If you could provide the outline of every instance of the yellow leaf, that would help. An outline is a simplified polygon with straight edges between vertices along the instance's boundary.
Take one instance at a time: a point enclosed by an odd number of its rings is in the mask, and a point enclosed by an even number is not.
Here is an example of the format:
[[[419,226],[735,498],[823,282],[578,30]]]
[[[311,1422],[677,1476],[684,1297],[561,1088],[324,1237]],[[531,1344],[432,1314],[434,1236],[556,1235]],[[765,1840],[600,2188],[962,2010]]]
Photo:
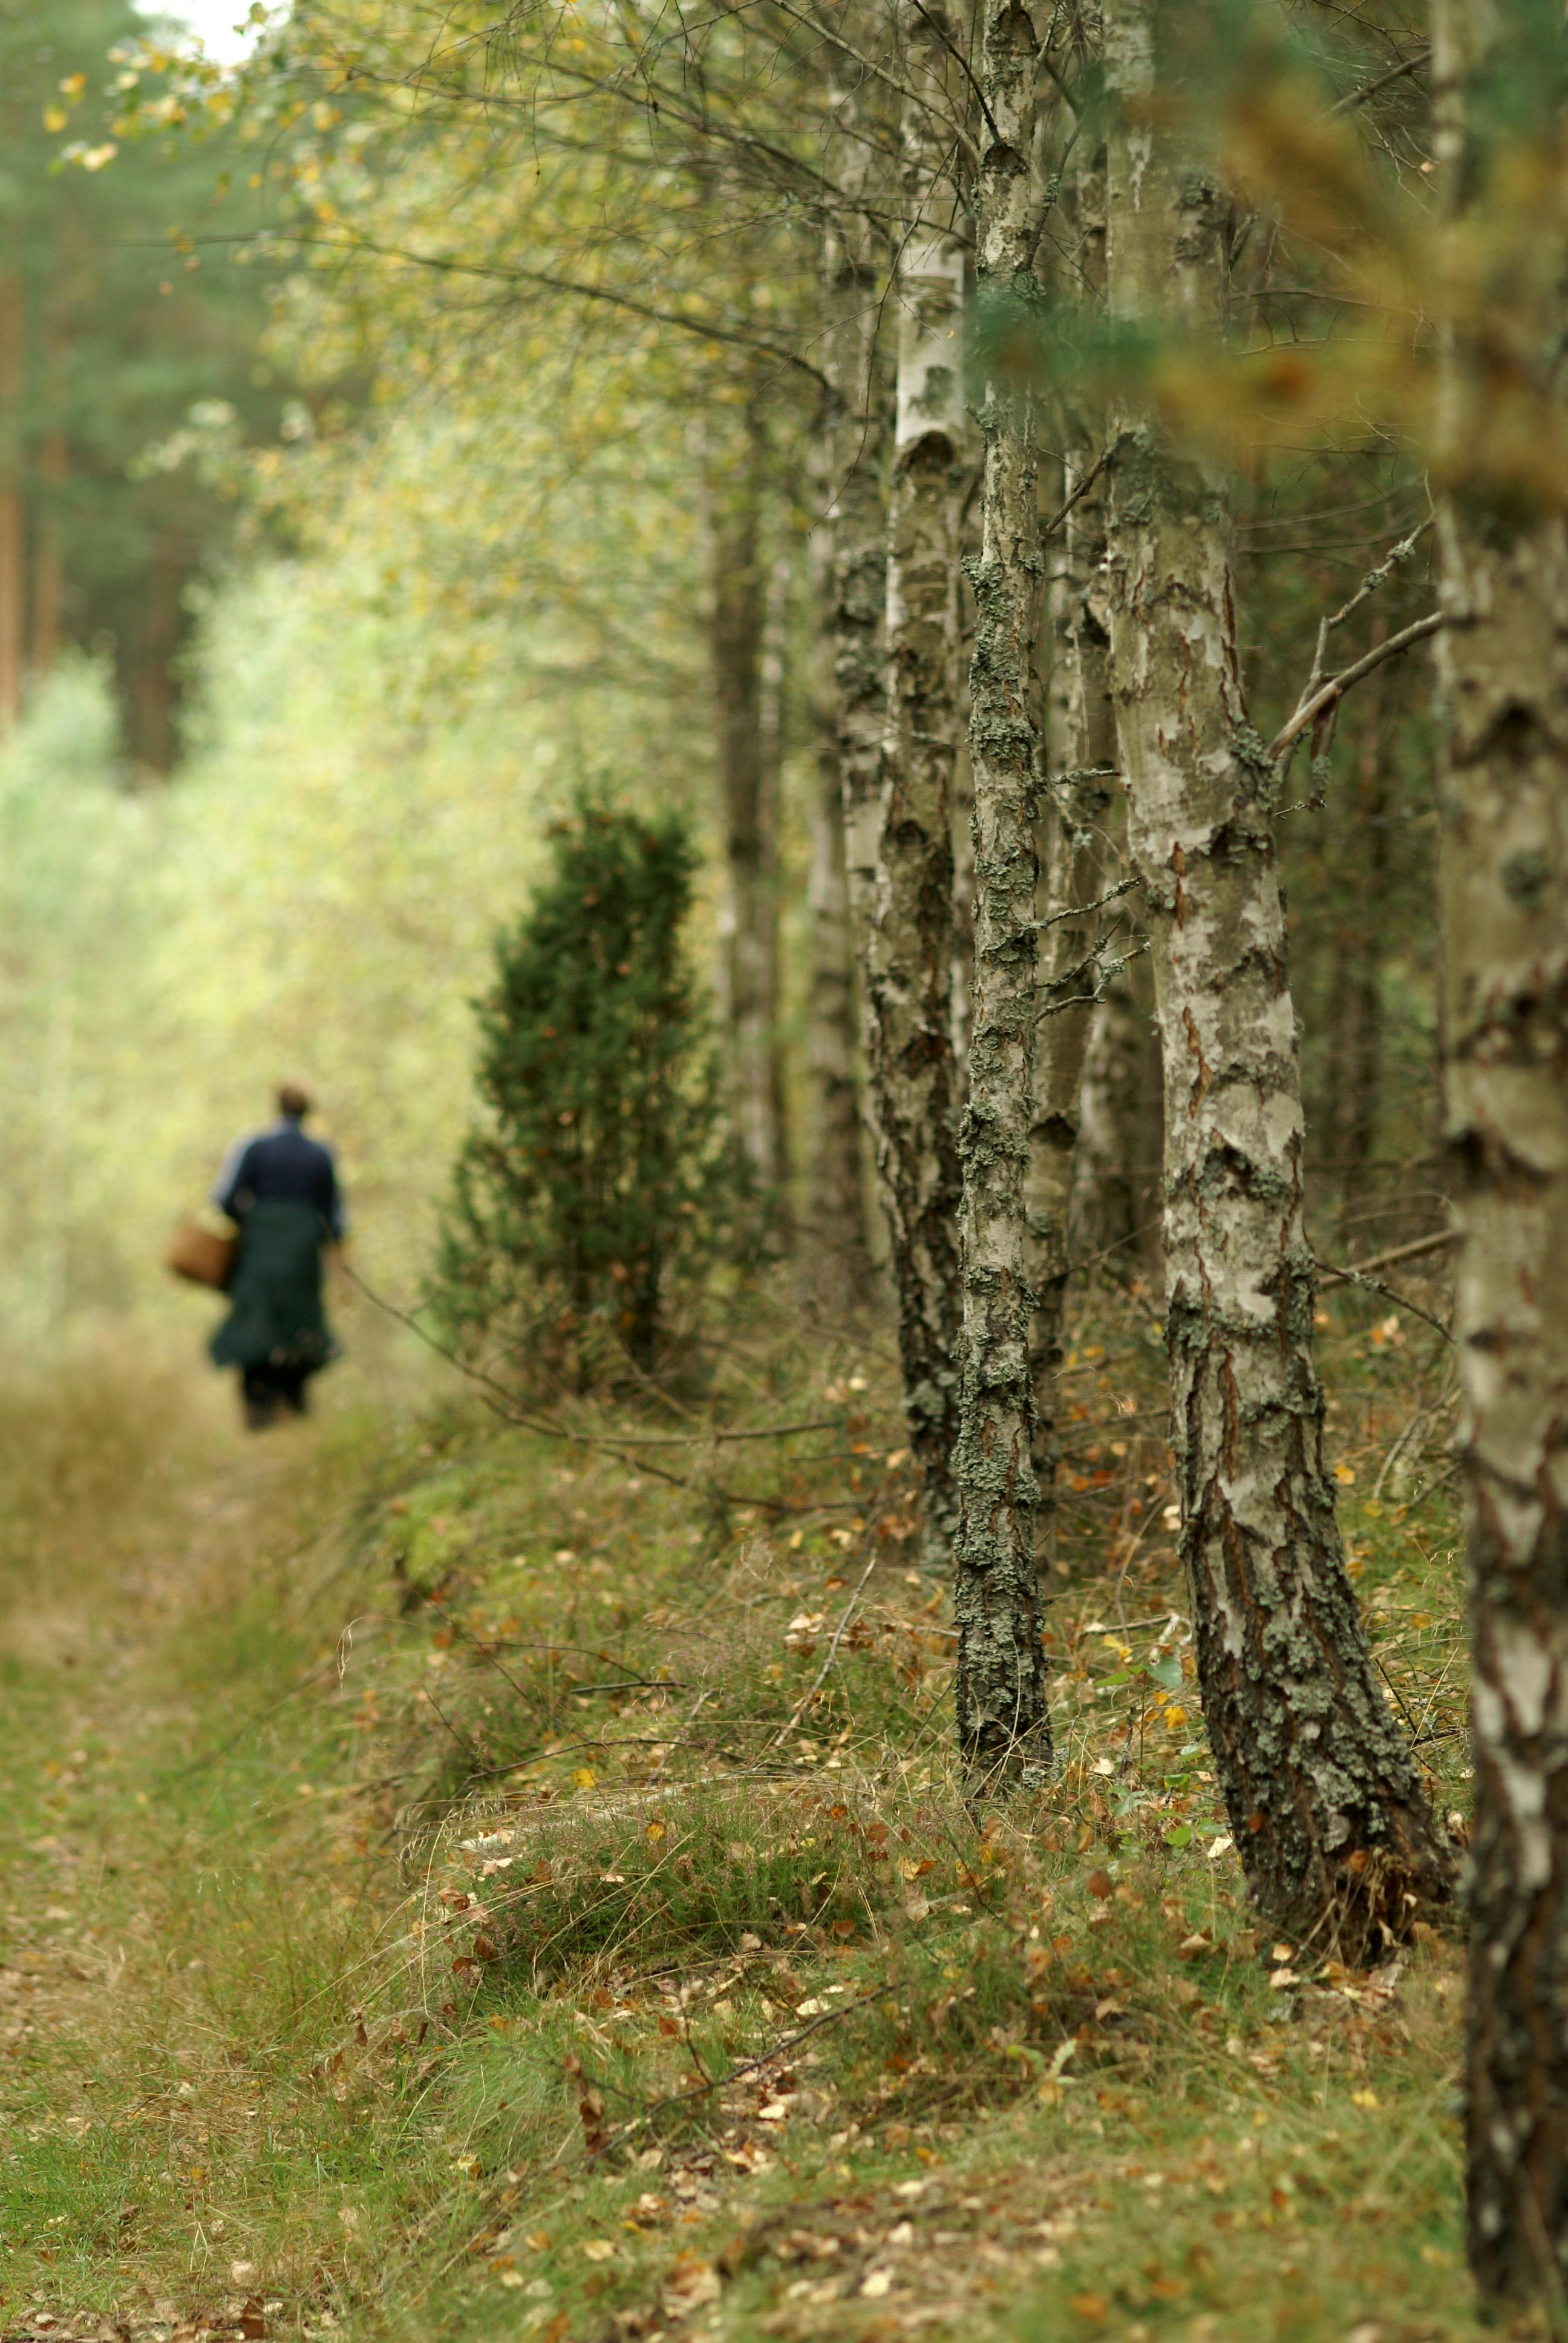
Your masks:
[[[1333,1468],[1335,1480],[1344,1485],[1353,1484],[1356,1479],[1355,1470],[1342,1463]]]
[[[49,133],[58,133],[67,126],[69,116],[65,108],[55,103],[45,107],[43,114],[43,125]]]
[[[1369,2087],[1351,2093],[1351,2104],[1358,2108],[1370,2111],[1377,2109],[1381,2104],[1377,2094]]]
[[[579,1766],[574,1770],[572,1778],[575,1785],[585,1790],[593,1786],[596,1779],[593,1770],[587,1766]]]
[[[667,1824],[657,1819],[648,1823],[646,1829],[646,1835],[649,1844],[655,1846],[667,1835]]]

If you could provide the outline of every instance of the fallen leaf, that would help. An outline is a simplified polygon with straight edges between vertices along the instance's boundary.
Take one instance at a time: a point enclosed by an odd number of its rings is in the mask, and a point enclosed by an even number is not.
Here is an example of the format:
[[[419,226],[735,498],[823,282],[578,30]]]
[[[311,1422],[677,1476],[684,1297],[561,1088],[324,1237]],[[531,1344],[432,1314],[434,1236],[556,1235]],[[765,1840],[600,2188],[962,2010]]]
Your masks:
[[[862,2281],[859,2290],[860,2295],[868,2298],[879,2298],[885,2296],[890,2292],[892,2283],[892,2273],[884,2268],[870,2270]]]
[[[585,2258],[595,2263],[603,2263],[614,2258],[616,2247],[612,2240],[601,2238],[585,2240],[582,2248]]]
[[[721,2288],[719,2273],[713,2265],[697,2255],[680,2255],[673,2265],[665,2288],[664,2305],[668,2316],[680,2318],[719,2298]]]

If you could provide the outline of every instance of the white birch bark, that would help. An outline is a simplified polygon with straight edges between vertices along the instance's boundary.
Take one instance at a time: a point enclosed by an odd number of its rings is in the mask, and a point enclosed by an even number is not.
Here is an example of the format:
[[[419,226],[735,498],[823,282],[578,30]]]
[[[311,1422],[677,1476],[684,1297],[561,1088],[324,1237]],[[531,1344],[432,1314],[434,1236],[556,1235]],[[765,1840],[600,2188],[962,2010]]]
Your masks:
[[[848,47],[829,49],[823,176],[838,196],[828,219],[823,255],[824,367],[829,387],[823,439],[827,488],[824,631],[830,671],[830,751],[836,770],[839,818],[820,808],[813,852],[812,895],[816,946],[813,1025],[817,1143],[812,1162],[813,1212],[821,1252],[850,1301],[861,1299],[870,1280],[855,1064],[857,1031],[869,1063],[869,1037],[863,1022],[870,996],[887,699],[885,635],[888,511],[886,475],[892,387],[878,339],[884,277],[870,218],[879,193],[879,166],[888,132],[888,93],[858,60],[874,29],[868,8],[850,5],[843,12]],[[840,985],[837,930],[842,921],[849,962]],[[856,1016],[851,970],[858,981],[859,1026],[842,1031],[844,1018]],[[868,1086],[863,1109],[874,1121],[874,1100]]]
[[[1061,1361],[1073,1182],[1081,1133],[1083,1080],[1098,980],[1091,958],[1104,917],[1096,909],[1116,861],[1111,820],[1120,797],[1108,637],[1094,600],[1103,583],[1104,501],[1092,490],[1069,518],[1053,590],[1056,654],[1051,682],[1050,770],[1039,820],[1040,945],[1034,1074],[1026,1195],[1033,1306],[1028,1337],[1034,1413],[1033,1455],[1037,1481],[1036,1553],[1042,1570],[1050,1563],[1059,1448],[1057,1377]],[[1063,489],[1070,496],[1082,471],[1082,458],[1063,466]]]
[[[1313,1261],[1302,1222],[1302,1115],[1282,912],[1266,798],[1271,771],[1247,720],[1235,640],[1226,488],[1220,477],[1163,446],[1146,415],[1129,410],[1112,483],[1111,608],[1120,740],[1130,794],[1131,844],[1151,935],[1164,1058],[1167,1330],[1181,1531],[1206,1728],[1251,1894],[1273,1926],[1355,1954],[1404,1930],[1419,1906],[1448,1893],[1448,1864],[1409,1754],[1380,1692],[1345,1570],[1322,1450],[1323,1404],[1312,1353]],[[1156,0],[1111,0],[1104,15],[1111,109],[1108,283],[1115,319],[1217,336],[1223,328],[1228,221],[1222,192],[1156,113]]]
[[[907,224],[895,287],[899,339],[886,609],[889,689],[874,936],[868,963],[867,1024],[879,1179],[889,1227],[910,1441],[923,1472],[927,1564],[945,1568],[958,1523],[950,1463],[957,1432],[960,1312],[955,1062],[951,1032],[952,789],[957,743],[958,538],[965,431],[963,346],[966,261],[956,167],[954,32],[939,0],[907,0],[900,18],[909,90],[901,128]]]
[[[1481,489],[1459,488],[1439,514],[1442,604],[1449,623],[1435,643],[1445,729],[1439,778],[1444,1113],[1457,1255],[1454,1329],[1460,1358],[1473,1664],[1474,1824],[1469,1877],[1471,1996],[1465,2060],[1469,2249],[1483,2298],[1562,2294],[1568,2278],[1568,542],[1563,518],[1494,510]],[[1464,189],[1485,167],[1467,153],[1465,85],[1503,29],[1496,8],[1436,0],[1432,25],[1442,186]],[[1444,468],[1462,475],[1464,347],[1452,334],[1447,361]],[[1559,257],[1556,297],[1541,318],[1510,321],[1558,347],[1566,286]]]
[[[955,1470],[961,1511],[956,1552],[957,1717],[960,1754],[973,1789],[1043,1779],[1051,1756],[1035,1552],[1034,1412],[1029,1336],[1034,1301],[1027,1199],[1036,1050],[1039,862],[1036,836],[1041,740],[1037,649],[1042,573],[1033,421],[1027,396],[994,378],[984,386],[980,553],[970,572],[976,607],[970,733],[974,796],[974,968],[968,1097],[959,1141],[962,1168],[963,1384]],[[980,75],[982,116],[977,278],[981,299],[1028,301],[1034,290],[1032,255],[1040,196],[1031,171],[1039,44],[1030,16],[1018,0],[984,0]]]

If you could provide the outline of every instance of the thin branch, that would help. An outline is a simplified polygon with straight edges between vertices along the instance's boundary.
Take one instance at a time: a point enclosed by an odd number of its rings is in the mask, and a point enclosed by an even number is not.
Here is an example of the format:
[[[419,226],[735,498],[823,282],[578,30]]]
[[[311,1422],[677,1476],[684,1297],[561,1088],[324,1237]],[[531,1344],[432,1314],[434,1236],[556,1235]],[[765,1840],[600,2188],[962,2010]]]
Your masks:
[[[821,1667],[813,1682],[785,1725],[781,1726],[768,1746],[774,1747],[794,1730],[825,1681],[833,1664],[843,1635],[862,1593],[876,1565],[878,1556],[874,1550],[839,1621]]]
[[[1419,69],[1431,60],[1431,47],[1423,47],[1410,58],[1390,69],[1378,78],[1356,91],[1350,93],[1328,108],[1322,120],[1332,120],[1342,113],[1358,108],[1396,81]]]
[[[540,271],[486,265],[377,243],[362,236],[329,237],[268,229],[253,236],[199,237],[197,243],[286,243],[302,248],[322,249],[351,258],[358,254],[396,260],[439,273],[551,290],[591,303],[603,303],[702,339],[737,347],[777,360],[805,374],[826,393],[830,387],[827,377],[807,359],[779,345],[722,326],[714,321],[696,319],[642,302],[628,294]]]
[[[1081,499],[1096,483],[1122,443],[1120,437],[1102,450],[1092,466],[1052,518],[1041,529],[1041,542],[1049,541]]]
[[[1280,760],[1306,729],[1340,702],[1348,690],[1382,663],[1439,630],[1446,622],[1445,613],[1434,610],[1377,646],[1335,677],[1330,679],[1301,704],[1265,751],[1271,763]]]
[[[1321,1265],[1322,1279],[1346,1282],[1377,1294],[1424,1322],[1451,1344],[1454,1340],[1450,1328],[1400,1292],[1388,1286],[1380,1280],[1362,1272],[1324,1262]]]
[[[1139,886],[1141,882],[1136,877],[1128,877],[1119,882],[1101,897],[1086,905],[1071,907],[1033,922],[1036,929],[1041,931],[1073,920],[1083,918],[1118,900]]]
[[[1343,1278],[1366,1275],[1448,1247],[1456,1241],[1453,1231],[1445,1230],[1385,1251],[1352,1266],[1350,1271],[1340,1271],[1325,1266],[1322,1273],[1322,1282],[1337,1282]]]

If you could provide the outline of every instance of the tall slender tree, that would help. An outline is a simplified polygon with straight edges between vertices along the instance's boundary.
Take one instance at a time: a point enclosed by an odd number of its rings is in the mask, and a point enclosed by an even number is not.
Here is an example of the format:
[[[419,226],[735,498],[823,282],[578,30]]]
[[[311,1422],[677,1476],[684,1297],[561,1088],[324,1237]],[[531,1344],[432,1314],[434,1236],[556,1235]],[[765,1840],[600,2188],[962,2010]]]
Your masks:
[[[770,468],[767,427],[759,393],[752,393],[730,430],[713,429],[708,470],[711,611],[709,628],[724,878],[719,942],[719,1005],[733,1052],[731,1086],[737,1130],[746,1159],[763,1192],[779,1200],[784,1179],[777,1029],[778,916],[776,864],[778,759],[770,750],[765,673],[768,603],[767,521]]]
[[[1103,986],[1101,906],[1112,861],[1116,742],[1107,634],[1098,605],[1104,550],[1104,495],[1090,488],[1068,516],[1052,595],[1056,639],[1049,730],[1050,764],[1039,817],[1040,956],[1030,1140],[1026,1191],[1033,1302],[1028,1337],[1033,1403],[1033,1453],[1037,1483],[1036,1550],[1042,1565],[1049,1557],[1059,1451],[1057,1388],[1069,1272],[1069,1234],[1088,1046],[1097,999]],[[1064,504],[1086,486],[1094,457],[1079,447],[1063,467]]]
[[[1544,512],[1463,475],[1473,411],[1506,346],[1522,372],[1560,384],[1564,256],[1562,209],[1532,224],[1530,266],[1519,270],[1505,247],[1487,293],[1506,285],[1510,316],[1452,321],[1447,337],[1441,460],[1451,483],[1439,527],[1444,628],[1436,646],[1445,720],[1441,776],[1443,1104],[1458,1254],[1455,1319],[1461,1375],[1473,1661],[1474,1824],[1470,1879],[1470,2011],[1465,2058],[1470,2258],[1483,2297],[1543,2293],[1560,2300],[1568,2279],[1568,534],[1561,509]],[[1439,163],[1456,239],[1477,236],[1472,206],[1484,198],[1495,158],[1468,95],[1518,25],[1511,9],[1434,0],[1432,31]],[[1538,59],[1553,115],[1533,126],[1511,122],[1514,168],[1533,146],[1563,187],[1565,95],[1561,58]]]
[[[1034,1406],[1029,1338],[1034,1299],[1027,1200],[1036,1051],[1039,860],[1036,827],[1040,775],[1041,697],[1038,664],[1041,575],[1037,454],[1030,395],[992,367],[982,396],[981,550],[970,568],[977,611],[970,700],[975,849],[973,1019],[968,1100],[960,1135],[962,1172],[963,1383],[955,1470],[961,1508],[956,1558],[957,1716],[960,1753],[977,1786],[1040,1773],[1051,1756],[1035,1552]],[[982,17],[977,290],[982,306],[1033,306],[1040,189],[1032,169],[1041,46],[1030,12],[1019,0],[987,0]]]
[[[1118,727],[1131,802],[1131,838],[1151,943],[1164,1058],[1166,1315],[1183,1561],[1191,1586],[1199,1680],[1217,1771],[1252,1897],[1274,1924],[1301,1936],[1360,1948],[1405,1926],[1414,1908],[1449,1895],[1450,1865],[1407,1748],[1379,1691],[1342,1555],[1322,1451],[1323,1399],[1312,1353],[1313,1258],[1302,1224],[1302,1120],[1284,927],[1270,818],[1273,769],[1249,724],[1236,646],[1227,486],[1216,470],[1167,445],[1148,413],[1131,405],[1117,420],[1109,569]],[[1124,327],[1217,338],[1224,330],[1230,223],[1224,191],[1159,106],[1161,0],[1111,0],[1105,11],[1105,69],[1111,106],[1108,173],[1108,277],[1112,318]]]
[[[828,676],[830,785],[839,803],[819,809],[813,860],[813,891],[824,983],[835,985],[827,929],[843,916],[863,1013],[869,1001],[886,709],[887,466],[891,384],[879,331],[885,258],[875,216],[888,176],[890,93],[865,59],[877,27],[869,0],[840,15],[845,42],[829,45],[825,79],[822,181],[833,198],[823,206],[823,630]],[[837,1039],[832,1019],[852,1010],[847,987],[816,1021],[823,1057],[817,1074],[818,1142],[813,1153],[814,1215],[820,1241],[858,1297],[868,1288],[869,1262],[862,1202],[854,1032]]]
[[[867,1028],[879,1169],[890,1228],[906,1408],[912,1447],[923,1472],[928,1563],[945,1568],[958,1524],[951,1462],[958,1430],[960,1300],[957,1236],[960,1180],[957,1147],[957,1091],[951,1024],[952,784],[958,745],[958,564],[967,437],[963,356],[967,263],[963,178],[969,28],[951,20],[941,0],[906,0],[899,17],[906,91],[901,128],[904,231],[895,285],[899,337],[887,587],[888,717],[882,774],[876,906],[867,972]]]

